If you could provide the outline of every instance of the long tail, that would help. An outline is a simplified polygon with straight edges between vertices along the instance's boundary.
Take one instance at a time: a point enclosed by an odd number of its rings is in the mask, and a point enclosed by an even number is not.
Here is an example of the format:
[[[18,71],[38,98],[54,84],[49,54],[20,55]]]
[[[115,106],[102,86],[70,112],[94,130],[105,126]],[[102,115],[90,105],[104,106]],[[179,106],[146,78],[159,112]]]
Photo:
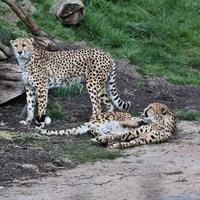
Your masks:
[[[85,123],[85,124],[80,126],[76,128],[69,129],[63,130],[50,131],[46,129],[41,129],[40,132],[41,134],[50,136],[51,135],[62,135],[60,136],[64,135],[68,136],[75,135],[81,135],[87,133],[90,129],[89,123]]]
[[[114,105],[121,111],[128,110],[131,106],[131,102],[129,101],[126,102],[122,100],[121,99],[118,94],[116,88],[116,65],[117,64],[113,63],[112,72],[110,74],[108,82],[108,91],[111,99]]]

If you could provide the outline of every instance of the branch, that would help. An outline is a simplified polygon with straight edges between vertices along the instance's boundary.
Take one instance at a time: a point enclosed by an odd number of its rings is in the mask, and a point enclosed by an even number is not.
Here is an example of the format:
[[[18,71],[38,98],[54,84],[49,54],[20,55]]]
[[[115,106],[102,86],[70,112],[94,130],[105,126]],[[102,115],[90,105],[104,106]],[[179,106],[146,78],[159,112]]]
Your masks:
[[[23,22],[30,30],[33,35],[37,36],[41,36],[42,31],[41,30],[39,26],[38,28],[38,25],[33,21],[31,17],[26,14],[26,13],[22,8],[17,1],[13,0],[1,0],[6,3]]]
[[[57,44],[52,38],[48,36],[48,34],[41,30],[41,29],[33,20],[23,9],[16,0],[1,0],[6,3],[22,21],[29,29],[36,40],[36,43],[45,48],[49,50],[54,50],[54,51],[59,49],[58,45]]]

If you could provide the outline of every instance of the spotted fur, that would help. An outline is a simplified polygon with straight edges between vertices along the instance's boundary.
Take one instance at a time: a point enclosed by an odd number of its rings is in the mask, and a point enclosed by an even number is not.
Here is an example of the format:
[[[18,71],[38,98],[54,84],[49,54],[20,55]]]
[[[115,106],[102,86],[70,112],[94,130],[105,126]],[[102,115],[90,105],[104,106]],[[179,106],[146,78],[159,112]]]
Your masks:
[[[147,125],[143,125],[139,127],[135,128],[135,127],[130,130],[121,132],[121,134],[113,134],[111,133],[97,137],[97,141],[104,144],[108,144],[112,148],[121,148],[123,149],[145,144],[152,143],[158,143],[166,141],[170,139],[174,131],[176,126],[175,117],[174,113],[165,105],[160,103],[152,103],[146,108],[144,110],[142,117],[144,121],[148,123]],[[132,121],[129,120],[122,123],[124,125],[126,125],[130,127],[132,126]],[[116,141],[114,140],[118,140],[119,142],[111,144],[111,142]]]
[[[116,66],[112,57],[108,54],[98,49],[84,49],[64,51],[49,52],[33,46],[33,39],[19,38],[11,42],[12,47],[15,55],[22,70],[22,79],[26,86],[27,104],[27,119],[20,122],[25,125],[30,125],[34,116],[34,108],[37,101],[38,103],[38,114],[37,121],[39,126],[44,127],[46,115],[46,110],[48,98],[48,88],[64,86],[70,82],[85,81],[90,97],[92,105],[92,113],[94,114],[102,112],[101,102],[105,104],[107,111],[113,111],[113,104],[120,110],[128,110],[130,107],[130,102],[126,102],[122,101],[116,91],[116,87],[115,83],[116,77]]]

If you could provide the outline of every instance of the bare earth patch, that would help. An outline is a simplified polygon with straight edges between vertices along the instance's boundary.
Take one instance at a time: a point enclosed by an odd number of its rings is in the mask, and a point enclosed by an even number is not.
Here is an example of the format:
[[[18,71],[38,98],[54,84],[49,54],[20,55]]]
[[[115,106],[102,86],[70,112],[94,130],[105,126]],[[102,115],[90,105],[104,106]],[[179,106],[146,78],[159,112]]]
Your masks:
[[[60,172],[58,176],[20,182],[9,188],[1,188],[0,199],[7,200],[19,199],[20,200],[39,200],[44,199],[53,200],[55,199],[64,200],[68,199],[73,200],[98,200],[102,199],[113,200],[117,199],[122,200],[126,199],[131,200],[135,199],[140,200],[152,199],[165,200],[184,200],[200,200],[200,142],[199,136],[200,130],[200,122],[181,122],[177,125],[183,127],[183,132],[172,140],[171,142],[157,145],[149,145],[135,148],[124,151],[125,157],[116,159],[112,161],[99,161],[93,164],[91,163],[80,165],[70,170]],[[192,132],[188,131],[191,127],[195,127]]]

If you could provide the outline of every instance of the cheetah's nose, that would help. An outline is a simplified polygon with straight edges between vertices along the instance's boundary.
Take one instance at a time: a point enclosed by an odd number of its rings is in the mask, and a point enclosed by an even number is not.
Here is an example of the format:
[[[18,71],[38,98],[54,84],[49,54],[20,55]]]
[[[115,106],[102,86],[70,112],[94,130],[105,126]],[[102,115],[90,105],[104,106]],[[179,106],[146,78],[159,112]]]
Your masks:
[[[22,51],[18,51],[18,54],[21,55],[22,53]]]

